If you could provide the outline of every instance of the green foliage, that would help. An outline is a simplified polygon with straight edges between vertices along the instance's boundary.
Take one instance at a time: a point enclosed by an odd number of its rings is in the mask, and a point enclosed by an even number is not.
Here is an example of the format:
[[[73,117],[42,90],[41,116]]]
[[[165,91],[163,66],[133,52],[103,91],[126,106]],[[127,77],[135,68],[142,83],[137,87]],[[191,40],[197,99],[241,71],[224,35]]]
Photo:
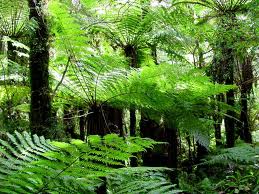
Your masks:
[[[258,189],[258,176],[259,178],[258,169],[258,157],[259,153],[258,146],[254,145],[244,144],[239,144],[235,147],[231,148],[221,149],[218,153],[214,153],[207,157],[205,161],[199,164],[194,169],[195,174],[189,174],[182,172],[179,176],[179,187],[182,189],[191,193],[210,193],[212,194],[221,192],[226,193],[256,193]]]
[[[179,177],[179,187],[183,190],[192,193],[216,194],[217,193],[256,193],[258,190],[258,167],[253,168],[249,167],[240,168],[234,171],[230,170],[222,170],[222,167],[213,169],[213,175],[207,175],[209,177],[201,178],[200,174],[193,174],[181,173]],[[217,171],[222,173],[214,173]]]
[[[207,117],[215,113],[212,106],[215,102],[209,99],[210,96],[223,93],[235,86],[226,86],[211,83],[208,77],[205,77],[203,71],[186,67],[173,66],[168,64],[152,65],[144,67],[140,70],[133,69],[127,70],[118,68],[114,69],[113,66],[108,65],[111,59],[107,57],[91,57],[86,64],[78,64],[72,65],[68,68],[69,70],[60,86],[57,101],[68,103],[82,104],[90,106],[94,104],[101,106],[106,103],[114,107],[125,108],[134,107],[144,111],[147,110],[155,112],[156,114],[165,116],[172,120],[179,128],[186,132],[190,132],[202,145],[208,147],[209,143],[209,136],[208,128],[212,128],[213,122]],[[225,106],[219,114],[223,114],[229,107]],[[56,82],[60,79],[61,75],[56,73]],[[112,60],[115,63],[120,65],[123,61]],[[93,65],[89,65],[91,61]],[[207,118],[203,118],[205,114]]]
[[[237,171],[232,175],[230,175],[226,176],[226,178],[218,183],[216,185],[217,190],[223,191],[226,193],[254,193],[258,192],[259,186],[258,187],[259,182],[258,177],[259,176],[258,169],[254,172],[249,171],[245,173],[242,173],[242,174],[238,171]]]
[[[87,37],[81,27],[76,18],[73,14],[75,10],[70,1],[66,1],[54,0],[49,3],[50,18],[51,32],[51,37],[53,41],[53,49],[55,49],[55,57],[57,57],[55,61],[57,63],[62,63],[66,60],[68,53],[74,56],[78,57],[78,59],[82,58],[87,51],[85,45],[87,42]],[[71,53],[67,52],[70,51]]]
[[[102,138],[98,136],[89,136],[87,143],[80,140],[71,140],[71,143],[59,142],[52,142],[36,135],[32,138],[26,131],[21,134],[15,131],[15,135],[7,134],[9,141],[0,140],[1,145],[0,186],[1,184],[0,193],[41,193],[45,192],[49,193],[53,193],[57,192],[62,193],[68,193],[88,192],[93,193],[96,188],[102,184],[100,177],[107,175],[115,168],[126,166],[128,160],[134,153],[143,151],[147,148],[151,148],[155,143],[152,139],[131,138],[131,137],[124,139],[114,134],[107,135]]]
[[[197,194],[215,194],[217,193],[215,189],[216,187],[214,183],[208,178],[205,178],[201,180],[193,174],[188,174],[184,172],[182,172],[179,176],[179,187],[183,190],[190,193]]]
[[[28,115],[29,109],[28,102],[29,88],[25,86],[0,86],[0,119],[1,137],[6,132],[21,131],[27,130],[29,126],[28,119]]]
[[[173,185],[169,179],[168,175],[173,172],[169,169],[160,167],[158,168],[152,167],[154,168],[146,167],[137,167],[135,168],[124,168],[116,170],[107,176],[108,182],[108,192],[112,194],[112,193],[116,194],[131,193],[148,193],[152,194],[159,193],[178,193],[183,191],[176,189],[176,185]]]
[[[28,14],[26,1],[24,0],[18,1],[20,2],[13,0],[9,1],[1,1],[0,4],[0,11],[1,9],[0,16],[0,36],[9,36],[13,38],[18,38],[25,34],[25,33],[28,29],[28,22],[29,24],[28,18]]]
[[[236,164],[251,165],[258,164],[259,160],[258,156],[259,154],[259,147],[247,144],[239,144],[238,146],[231,148],[222,149],[219,153],[208,157],[207,161],[201,164],[215,165],[218,164],[231,165]]]
[[[13,132],[15,130],[22,131],[28,129],[28,109],[26,110],[24,109],[27,103],[28,106],[28,95],[30,90],[27,86],[29,81],[27,77],[28,70],[24,61],[27,60],[29,48],[24,44],[9,37],[5,36],[0,37],[2,46],[0,54],[0,117],[0,125],[2,133],[5,131]]]

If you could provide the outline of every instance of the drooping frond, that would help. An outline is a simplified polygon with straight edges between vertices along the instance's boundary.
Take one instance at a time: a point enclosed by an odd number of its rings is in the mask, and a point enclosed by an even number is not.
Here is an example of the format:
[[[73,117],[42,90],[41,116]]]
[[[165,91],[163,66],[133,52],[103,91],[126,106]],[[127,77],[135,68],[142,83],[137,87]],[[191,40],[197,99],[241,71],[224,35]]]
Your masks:
[[[16,131],[14,136],[13,134],[7,133],[7,136],[9,141],[7,141],[0,139],[1,148],[0,153],[1,164],[0,171],[0,175],[1,185],[4,186],[1,182],[5,180],[6,176],[8,176],[16,173],[16,171],[21,169],[27,167],[28,163],[39,159],[44,157],[43,155],[46,151],[50,151],[55,150],[55,148],[49,144],[50,140],[45,140],[44,137],[39,137],[35,134],[32,138],[30,134],[26,132],[20,133]]]

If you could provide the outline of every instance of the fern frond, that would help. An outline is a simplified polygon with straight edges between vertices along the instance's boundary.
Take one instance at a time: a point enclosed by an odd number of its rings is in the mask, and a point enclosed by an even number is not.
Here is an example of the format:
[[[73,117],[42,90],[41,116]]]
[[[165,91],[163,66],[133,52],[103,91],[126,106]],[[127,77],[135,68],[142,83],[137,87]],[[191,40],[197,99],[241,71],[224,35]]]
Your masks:
[[[258,146],[254,146],[247,144],[240,144],[236,146],[237,147],[223,149],[219,154],[212,156],[211,156],[201,165],[206,164],[211,165],[220,164],[224,165],[233,164],[240,164],[249,165],[258,164],[259,160],[258,156],[259,154],[259,148]]]
[[[42,137],[34,135],[32,139],[27,132],[20,133],[15,131],[15,135],[8,134],[9,141],[0,140],[2,146],[0,150],[0,179],[0,193],[29,193],[52,192],[56,192],[58,188],[63,188],[58,191],[73,193],[81,191],[88,193],[94,193],[94,191],[102,182],[100,178],[105,176],[115,168],[126,166],[125,163],[134,153],[143,151],[146,147],[150,147],[156,143],[152,140],[147,139],[143,142],[138,139],[134,139],[128,138],[124,139],[114,134],[111,134],[102,138],[98,136],[90,136],[87,143],[80,140],[73,140],[69,143],[55,141],[51,142]],[[119,149],[115,142],[120,144],[123,149]],[[130,147],[126,146],[133,145]]]
[[[180,190],[176,190],[176,186],[171,183],[168,176],[168,173],[172,173],[170,169],[158,167],[159,168],[149,167],[138,167],[134,168],[124,168],[115,170],[107,177],[108,181],[108,190],[112,193],[174,193],[181,192]]]

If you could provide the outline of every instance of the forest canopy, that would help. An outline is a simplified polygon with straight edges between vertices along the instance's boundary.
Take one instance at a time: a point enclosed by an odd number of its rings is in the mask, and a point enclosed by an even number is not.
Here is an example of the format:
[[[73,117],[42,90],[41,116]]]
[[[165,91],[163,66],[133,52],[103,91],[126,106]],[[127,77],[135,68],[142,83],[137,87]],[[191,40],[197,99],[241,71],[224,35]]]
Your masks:
[[[259,75],[258,56],[258,1],[253,0],[81,0],[1,0],[0,4],[0,193],[156,193],[257,193],[259,189],[258,171],[259,141],[259,89],[257,84]]]

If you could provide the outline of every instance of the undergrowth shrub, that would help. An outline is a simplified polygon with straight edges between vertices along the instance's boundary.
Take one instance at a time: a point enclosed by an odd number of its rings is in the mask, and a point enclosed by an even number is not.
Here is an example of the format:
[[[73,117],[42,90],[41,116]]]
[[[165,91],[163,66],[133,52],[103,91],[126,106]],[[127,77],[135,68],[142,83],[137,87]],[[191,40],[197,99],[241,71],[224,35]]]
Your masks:
[[[88,193],[95,193],[97,188],[103,184],[102,178],[112,172],[115,168],[127,166],[129,159],[134,153],[145,151],[145,149],[152,147],[156,142],[150,139],[134,137],[125,138],[119,137],[114,134],[110,134],[103,137],[95,136],[89,136],[87,143],[80,140],[73,140],[69,143],[46,140],[44,137],[32,136],[26,132],[20,133],[15,131],[15,135],[7,134],[9,141],[0,140],[0,193]]]
[[[213,155],[207,157],[202,163],[197,165],[193,174],[181,173],[179,177],[179,184],[180,188],[191,193],[204,193],[208,194],[213,193],[257,193],[259,188],[258,186],[259,184],[259,168],[258,164],[259,160],[259,150],[258,146],[254,145],[246,144],[239,144],[235,147],[231,148],[222,149]]]

